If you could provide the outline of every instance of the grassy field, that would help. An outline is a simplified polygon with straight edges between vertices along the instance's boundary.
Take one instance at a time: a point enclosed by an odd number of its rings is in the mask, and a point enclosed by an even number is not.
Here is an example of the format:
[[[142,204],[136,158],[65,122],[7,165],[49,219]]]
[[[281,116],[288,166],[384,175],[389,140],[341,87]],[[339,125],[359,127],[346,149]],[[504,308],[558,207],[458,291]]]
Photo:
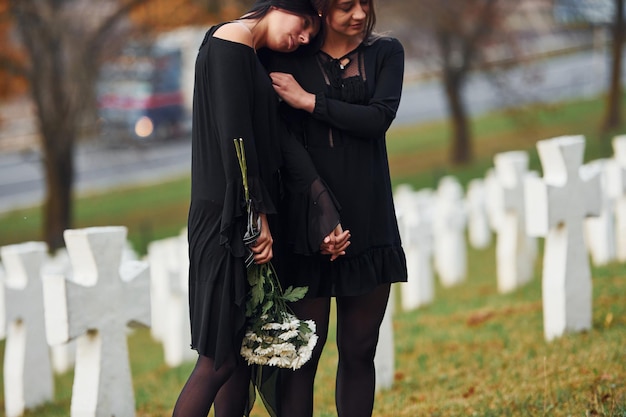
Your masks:
[[[394,388],[377,393],[374,417],[455,416],[626,416],[626,265],[617,263],[593,269],[593,328],[587,332],[568,335],[549,343],[544,342],[541,303],[541,257],[537,260],[535,277],[530,283],[512,294],[498,295],[495,274],[495,250],[493,246],[483,250],[469,249],[467,282],[452,288],[436,287],[436,298],[433,304],[414,311],[395,311],[396,374]],[[496,114],[475,120],[473,125],[475,162],[470,166],[454,167],[447,163],[447,126],[443,123],[397,128],[390,132],[388,146],[394,183],[408,182],[418,188],[433,187],[442,175],[454,174],[465,184],[471,179],[484,176],[495,152],[524,149],[530,152],[532,169],[540,169],[534,146],[537,140],[565,134],[584,134],[587,138],[586,161],[611,155],[610,139],[615,132],[603,135],[596,134],[602,114],[602,103],[596,99],[582,102],[523,109],[514,113]],[[143,254],[149,241],[178,233],[185,223],[189,182],[184,178],[156,186],[121,190],[103,195],[78,198],[76,205],[76,227],[121,224],[129,226],[129,236],[137,251]],[[139,329],[128,336],[138,417],[167,417],[192,367],[191,363],[171,370],[164,365],[162,348],[151,340],[148,329]],[[334,375],[337,357],[334,345],[334,326],[331,332],[316,382],[316,417],[334,417]],[[38,239],[40,221],[39,208],[12,212],[0,218],[0,245]],[[53,403],[29,412],[25,416],[49,417],[69,415],[72,373],[56,377],[56,397]],[[254,417],[267,416],[258,403],[253,412]],[[4,408],[3,392],[0,392],[0,409]]]

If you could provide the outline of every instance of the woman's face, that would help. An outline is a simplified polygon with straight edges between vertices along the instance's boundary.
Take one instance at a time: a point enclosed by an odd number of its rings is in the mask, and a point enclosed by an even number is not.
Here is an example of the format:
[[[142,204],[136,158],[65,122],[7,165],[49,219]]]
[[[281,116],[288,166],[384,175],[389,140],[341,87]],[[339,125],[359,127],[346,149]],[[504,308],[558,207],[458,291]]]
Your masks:
[[[282,9],[273,9],[268,15],[269,21],[268,25],[270,29],[268,32],[266,46],[270,49],[280,52],[294,52],[299,46],[307,44],[316,36],[320,28],[320,22],[317,18],[307,15],[301,15],[286,11]]]
[[[349,37],[360,36],[364,33],[370,8],[370,0],[335,0],[328,13],[327,20],[327,30],[336,34]]]

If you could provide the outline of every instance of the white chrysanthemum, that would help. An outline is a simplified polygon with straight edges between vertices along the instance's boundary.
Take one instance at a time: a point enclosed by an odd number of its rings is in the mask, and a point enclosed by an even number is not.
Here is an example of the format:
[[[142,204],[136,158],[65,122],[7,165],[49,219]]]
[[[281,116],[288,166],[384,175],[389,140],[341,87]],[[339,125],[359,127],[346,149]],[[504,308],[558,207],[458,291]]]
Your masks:
[[[255,355],[263,356],[267,356],[272,354],[274,350],[271,346],[266,348],[262,347],[263,346],[259,346],[253,350]]]
[[[263,341],[262,335],[258,335],[255,333],[251,331],[250,331],[245,334],[245,339],[249,340],[256,343],[259,343]]]
[[[279,335],[278,337],[282,340],[286,341],[293,338],[297,337],[299,334],[298,330],[294,329],[293,330],[289,330]]]
[[[296,347],[291,343],[280,343],[278,344],[274,344],[273,346],[275,354],[282,355],[289,353],[296,352]]]
[[[279,323],[270,322],[265,324],[261,327],[264,330],[280,330],[282,329],[282,325]]]
[[[291,367],[292,359],[288,357],[284,357],[276,356],[271,358],[268,362],[269,367],[270,366],[277,366],[283,368],[287,368]]]

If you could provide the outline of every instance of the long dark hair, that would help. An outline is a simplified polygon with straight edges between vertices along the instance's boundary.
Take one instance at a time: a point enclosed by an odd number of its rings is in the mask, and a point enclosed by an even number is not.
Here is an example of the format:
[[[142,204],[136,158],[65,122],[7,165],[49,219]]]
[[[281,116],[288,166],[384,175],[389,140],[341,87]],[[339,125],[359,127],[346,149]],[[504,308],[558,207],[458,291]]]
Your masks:
[[[295,14],[313,16],[319,18],[317,9],[314,6],[310,0],[256,0],[252,7],[246,12],[242,18],[249,19],[259,19],[264,17],[270,10],[273,7],[287,11]]]

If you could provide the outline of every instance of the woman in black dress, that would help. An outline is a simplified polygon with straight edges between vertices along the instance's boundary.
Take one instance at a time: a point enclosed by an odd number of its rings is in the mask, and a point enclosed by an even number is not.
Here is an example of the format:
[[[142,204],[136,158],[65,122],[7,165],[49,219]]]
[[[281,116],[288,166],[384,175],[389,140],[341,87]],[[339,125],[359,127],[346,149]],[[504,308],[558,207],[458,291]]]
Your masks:
[[[336,386],[336,404],[339,417],[371,416],[374,401],[375,381],[374,359],[380,327],[389,297],[391,283],[407,280],[405,255],[401,245],[394,208],[385,139],[386,132],[394,118],[401,98],[404,66],[404,50],[397,39],[372,33],[375,21],[373,0],[325,0],[326,5],[321,6],[324,32],[320,48],[304,48],[297,52],[298,57],[274,55],[269,65],[275,90],[290,107],[286,118],[307,149],[319,174],[323,178],[341,206],[341,224],[351,232],[351,244],[344,255],[332,263],[326,255],[301,252],[296,238],[292,240],[289,271],[279,276],[285,285],[307,285],[309,290],[305,298],[292,305],[298,318],[315,320],[319,339],[312,360],[295,372],[282,372],[282,416],[312,417],[314,377],[328,327],[331,297],[336,297],[337,317],[337,344],[339,356]]]
[[[257,49],[266,48],[277,51],[290,52],[309,42],[319,29],[319,16],[308,0],[257,0],[252,9],[239,20],[216,25],[207,31],[197,56],[194,93],[192,143],[191,201],[188,220],[189,260],[189,294],[192,348],[198,351],[199,358],[178,399],[173,412],[176,417],[205,417],[214,403],[216,416],[242,416],[248,398],[249,368],[239,353],[245,329],[245,297],[248,289],[244,259],[246,249],[243,238],[247,221],[242,180],[233,140],[241,137],[244,141],[248,172],[249,190],[253,208],[261,218],[261,233],[252,249],[256,264],[269,262],[273,255],[270,222],[279,193],[278,170],[282,163],[281,141],[285,132],[278,116],[278,98],[272,88],[271,80],[255,54]],[[314,174],[306,173],[301,176],[311,184]],[[337,224],[337,219],[332,225],[324,225],[328,234]]]

